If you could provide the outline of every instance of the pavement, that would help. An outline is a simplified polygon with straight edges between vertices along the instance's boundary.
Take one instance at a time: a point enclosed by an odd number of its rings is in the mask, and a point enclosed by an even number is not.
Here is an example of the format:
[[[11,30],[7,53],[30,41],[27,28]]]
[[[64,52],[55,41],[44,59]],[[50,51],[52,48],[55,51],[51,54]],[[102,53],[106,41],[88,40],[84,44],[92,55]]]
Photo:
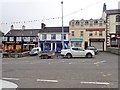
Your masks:
[[[2,63],[2,78],[3,80],[7,80],[13,82],[17,84],[19,88],[118,88],[118,55],[113,54],[105,52],[101,52],[93,58],[74,58],[68,59],[60,57],[59,56],[51,59],[41,59],[37,56],[29,56],[21,58],[3,58]]]

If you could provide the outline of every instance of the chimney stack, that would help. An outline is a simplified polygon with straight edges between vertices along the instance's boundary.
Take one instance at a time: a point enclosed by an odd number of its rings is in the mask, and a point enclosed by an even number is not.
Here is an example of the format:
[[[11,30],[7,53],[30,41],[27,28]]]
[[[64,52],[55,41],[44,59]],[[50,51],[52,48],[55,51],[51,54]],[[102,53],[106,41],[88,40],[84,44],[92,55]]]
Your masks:
[[[41,29],[45,29],[46,25],[43,23],[41,23]]]
[[[11,24],[11,30],[15,29],[14,28],[13,24],[12,26]]]
[[[23,24],[22,29],[23,30],[25,30],[25,26]]]

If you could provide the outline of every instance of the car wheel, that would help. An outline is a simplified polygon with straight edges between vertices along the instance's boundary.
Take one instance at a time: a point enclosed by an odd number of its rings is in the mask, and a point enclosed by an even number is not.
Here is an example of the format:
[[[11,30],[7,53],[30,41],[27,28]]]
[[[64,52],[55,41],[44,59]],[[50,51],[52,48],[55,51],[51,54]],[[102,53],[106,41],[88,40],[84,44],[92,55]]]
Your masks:
[[[69,52],[66,56],[67,58],[71,58],[72,56]]]
[[[85,56],[88,58],[92,58],[92,54],[89,53]]]

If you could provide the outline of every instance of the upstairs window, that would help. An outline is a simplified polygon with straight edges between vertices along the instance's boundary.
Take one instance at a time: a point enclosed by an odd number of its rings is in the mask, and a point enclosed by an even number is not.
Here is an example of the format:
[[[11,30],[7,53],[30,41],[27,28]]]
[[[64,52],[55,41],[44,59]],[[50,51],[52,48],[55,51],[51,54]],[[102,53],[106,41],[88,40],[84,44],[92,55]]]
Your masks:
[[[77,20],[76,23],[77,26],[81,23]]]
[[[95,36],[97,36],[97,30],[95,33]]]
[[[72,30],[71,35],[74,36],[74,31],[73,32]]]
[[[98,25],[98,21],[96,19],[94,22],[94,25]]]
[[[88,25],[90,23],[87,21],[85,21],[85,25]]]
[[[99,36],[102,36],[103,35],[101,30],[100,32],[99,30]]]
[[[84,26],[84,22],[81,22],[81,26]]]
[[[42,40],[43,40],[47,39],[47,35],[46,34],[42,34]]]
[[[84,32],[82,31],[80,31],[80,36],[83,36]]]
[[[51,34],[51,39],[56,39],[56,34]]]
[[[93,26],[93,21],[90,21],[90,26]]]
[[[102,26],[102,20],[99,21],[99,26]]]
[[[116,33],[119,34],[120,34],[120,25],[116,25]]]
[[[93,36],[93,32],[91,30],[89,33],[89,36]]]
[[[64,34],[63,39],[66,40],[66,34]],[[61,35],[61,41],[62,39],[62,33]]]
[[[117,15],[116,18],[116,22],[120,22],[120,15]]]

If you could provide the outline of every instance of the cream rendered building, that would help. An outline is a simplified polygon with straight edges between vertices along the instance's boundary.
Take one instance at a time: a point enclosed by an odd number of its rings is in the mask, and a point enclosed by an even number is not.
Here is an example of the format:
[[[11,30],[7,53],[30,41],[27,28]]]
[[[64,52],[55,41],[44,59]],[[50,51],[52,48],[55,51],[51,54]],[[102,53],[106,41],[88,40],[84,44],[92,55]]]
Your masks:
[[[100,19],[96,19],[84,20],[83,19],[79,20],[71,20],[69,23],[69,35],[70,45],[73,46],[78,46],[82,47],[86,49],[89,46],[94,46],[100,51],[106,51],[106,12],[105,14],[106,9],[106,5],[104,2],[102,16]]]
[[[70,45],[73,46],[79,46],[85,48],[87,48],[89,46],[95,46],[98,50],[103,51],[107,50],[106,49],[106,35],[105,24],[105,20],[101,18],[99,19],[95,19],[85,20],[81,19],[83,20],[71,20],[69,23],[69,35]]]

